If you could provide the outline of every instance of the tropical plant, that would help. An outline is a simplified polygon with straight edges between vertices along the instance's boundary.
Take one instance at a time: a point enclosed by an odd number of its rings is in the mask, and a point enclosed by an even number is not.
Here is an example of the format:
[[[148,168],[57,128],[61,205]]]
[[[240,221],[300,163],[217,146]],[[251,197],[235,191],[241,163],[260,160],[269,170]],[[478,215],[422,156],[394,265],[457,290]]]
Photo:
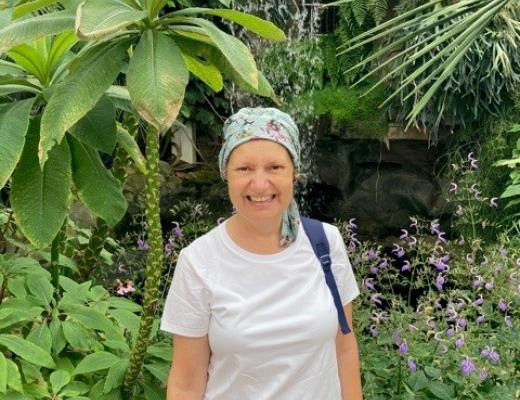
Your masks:
[[[271,87],[259,71],[249,50],[242,42],[217,27],[211,22],[196,15],[215,16],[233,21],[268,39],[283,40],[285,34],[272,24],[247,14],[225,9],[191,8],[165,12],[166,0],[139,0],[124,2],[113,0],[86,0],[74,10],[68,9],[13,21],[0,31],[0,53],[41,40],[49,41],[48,37],[54,35],[76,38],[68,32],[74,29],[77,37],[86,41],[73,59],[56,72],[49,64],[39,74],[41,87],[26,79],[20,83],[12,78],[2,89],[12,92],[9,85],[38,96],[6,104],[2,114],[2,136],[14,155],[1,167],[2,187],[14,170],[11,199],[16,219],[30,240],[42,246],[54,240],[55,255],[60,242],[56,238],[67,212],[72,178],[80,196],[89,208],[109,222],[124,212],[123,204],[112,201],[111,197],[122,198],[118,193],[101,197],[98,190],[110,181],[108,188],[117,187],[118,182],[102,168],[97,152],[102,140],[82,141],[72,134],[75,125],[97,106],[99,111],[111,108],[104,94],[109,91],[124,102],[127,89],[110,87],[120,74],[125,61],[129,59],[125,75],[131,105],[149,125],[146,135],[146,201],[147,238],[150,248],[147,258],[146,281],[138,337],[130,354],[124,382],[124,390],[130,398],[143,364],[159,296],[158,289],[162,267],[162,234],[159,215],[158,137],[174,123],[182,103],[190,72],[216,91],[223,88],[223,75],[233,80],[240,86],[256,94],[275,97]],[[35,11],[58,1],[22,3],[12,10],[15,17],[23,10]],[[52,225],[42,217],[34,219],[30,212],[44,210],[51,207]],[[29,120],[33,103],[45,108],[40,119]],[[41,187],[53,191],[34,197],[22,189]],[[53,73],[65,75],[53,88]],[[109,208],[107,215],[101,215],[98,208]],[[6,129],[16,121],[19,125],[16,130]],[[91,168],[100,173],[92,177]],[[36,207],[26,207],[32,201]]]
[[[383,75],[373,87],[389,82],[395,90],[382,105],[386,105],[395,100],[395,119],[407,121],[407,126],[413,124],[422,125],[432,133],[434,139],[441,123],[452,127],[495,115],[511,96],[520,79],[520,57],[515,45],[520,38],[520,29],[517,23],[520,13],[520,6],[517,1],[503,0],[467,0],[452,2],[445,6],[443,0],[434,0],[401,14],[357,36],[341,46],[339,54],[345,54],[375,41],[387,41],[382,47],[352,68],[364,67],[375,61],[376,65],[356,83],[358,83],[375,74]]]
[[[506,166],[512,169],[509,175],[510,178],[510,182],[500,197],[506,199],[507,199],[507,208],[514,207],[518,208],[520,201],[520,138],[518,138],[516,142],[516,146],[512,151],[512,158],[508,159],[500,160],[495,163],[495,166]],[[515,226],[518,234],[520,227],[520,213],[516,213],[511,216],[516,219]],[[520,124],[515,124],[510,128],[509,132],[513,134],[518,134],[520,131]]]

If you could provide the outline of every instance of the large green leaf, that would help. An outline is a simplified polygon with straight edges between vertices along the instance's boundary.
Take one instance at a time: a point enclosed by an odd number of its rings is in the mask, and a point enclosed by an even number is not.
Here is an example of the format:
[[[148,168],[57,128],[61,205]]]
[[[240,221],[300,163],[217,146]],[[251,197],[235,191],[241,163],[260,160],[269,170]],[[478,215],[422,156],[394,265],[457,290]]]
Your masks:
[[[16,19],[22,16],[53,4],[57,3],[60,0],[30,0],[16,6],[13,11],[12,16],[13,19]]]
[[[147,30],[143,35],[133,54],[128,68],[127,79],[127,86],[133,103],[141,116],[160,131],[164,131],[171,127],[177,116],[184,98],[185,89],[189,80],[189,74],[182,58],[180,50],[171,38],[161,33]]]
[[[46,306],[50,304],[53,298],[54,287],[53,286],[47,277],[41,274],[32,274],[27,277],[26,283],[29,290],[40,302],[40,304]]]
[[[126,212],[127,206],[126,200],[122,193],[122,188],[120,182],[105,168],[97,151],[91,147],[79,141],[72,136],[68,136],[72,157],[72,164],[73,180],[79,196],[81,200],[93,214],[103,219],[112,227],[119,222]]]
[[[99,352],[87,355],[76,367],[73,373],[73,375],[85,374],[109,368],[111,367],[120,361],[118,357],[111,353],[101,351]]]
[[[87,330],[81,324],[70,319],[68,319],[62,322],[62,327],[64,336],[68,343],[74,348],[83,351],[89,351],[92,349],[91,336]]]
[[[104,393],[108,393],[117,388],[121,386],[123,382],[124,376],[129,364],[129,359],[123,359],[118,363],[110,367],[109,371],[108,371],[105,383],[103,390]]]
[[[82,142],[94,148],[110,155],[114,149],[117,140],[116,117],[116,110],[112,101],[107,96],[103,95],[92,109],[77,123],[69,131]]]
[[[195,56],[182,52],[182,56],[186,65],[188,70],[194,75],[201,80],[213,90],[218,93],[223,87],[223,80],[222,75],[218,68],[212,64],[206,61],[203,61]]]
[[[87,0],[78,7],[76,18],[76,32],[79,37],[91,39],[100,38],[109,35],[122,29],[131,24],[138,22],[147,16],[147,12],[132,7],[129,2],[122,0]]]
[[[21,156],[25,142],[25,138],[29,125],[29,120],[34,98],[5,104],[0,104],[0,152],[2,155],[0,158],[0,188],[4,186],[14,170]]]
[[[185,24],[191,24],[200,27],[204,33],[208,36],[229,62],[230,65],[243,80],[250,86],[254,88],[258,88],[258,72],[255,61],[247,46],[238,39],[226,33],[219,29],[211,22],[201,18],[183,17],[175,17],[175,21]],[[174,25],[172,28],[176,28]],[[181,31],[180,27],[178,30]]]
[[[16,391],[23,394],[22,378],[17,364],[8,358],[7,363],[7,386]]]
[[[43,323],[36,328],[33,328],[29,334],[27,335],[26,339],[30,341],[44,350],[49,353],[51,352],[52,344],[52,336],[51,331],[46,323]]]
[[[106,90],[113,82],[119,73],[129,43],[126,39],[115,43],[104,43],[89,50],[75,63],[76,68],[57,85],[42,116],[41,129],[41,136],[39,150],[39,158],[42,165],[46,162],[48,151],[55,145],[61,142],[66,131],[70,128],[93,108]]]
[[[39,247],[45,247],[52,241],[62,226],[70,205],[70,191],[72,176],[70,162],[70,153],[68,145],[65,141],[49,151],[48,160],[42,171],[38,162],[37,152],[38,140],[38,121],[33,121],[26,138],[26,144],[17,168],[13,175],[12,181],[11,202],[16,222],[26,237],[34,244]]]
[[[64,370],[57,370],[50,374],[50,381],[52,389],[53,394],[58,394],[62,388],[70,382],[71,377],[69,373],[70,372],[68,372]]]
[[[74,14],[70,11],[59,11],[14,22],[0,30],[0,54],[13,47],[25,43],[30,43],[42,37],[57,34],[65,31],[74,29]]]
[[[194,8],[196,7],[179,10],[167,15],[166,18],[170,15],[174,16],[201,14],[217,16],[234,22],[240,25],[254,33],[260,36],[273,41],[282,41],[286,39],[284,32],[271,22],[265,20],[250,14],[236,10],[226,9]]]
[[[17,336],[8,334],[0,334],[0,345],[5,347],[13,353],[32,364],[48,368],[55,368],[55,363],[51,356],[45,351],[29,341]]]

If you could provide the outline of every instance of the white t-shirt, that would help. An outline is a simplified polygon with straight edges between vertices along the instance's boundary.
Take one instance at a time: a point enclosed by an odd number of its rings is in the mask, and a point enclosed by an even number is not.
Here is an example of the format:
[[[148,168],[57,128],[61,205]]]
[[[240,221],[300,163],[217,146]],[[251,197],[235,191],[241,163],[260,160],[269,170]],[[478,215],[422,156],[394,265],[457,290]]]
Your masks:
[[[274,255],[259,255],[244,250],[231,240],[223,223],[198,239],[181,251],[167,298],[161,324],[161,329],[175,334],[192,337],[208,335],[211,352],[205,400],[339,400],[341,396],[334,339],[338,331],[337,312],[321,266],[303,229],[299,229],[297,238],[289,247]],[[339,230],[330,224],[323,224],[329,243],[333,272],[343,304],[349,303],[358,295],[359,291]]]

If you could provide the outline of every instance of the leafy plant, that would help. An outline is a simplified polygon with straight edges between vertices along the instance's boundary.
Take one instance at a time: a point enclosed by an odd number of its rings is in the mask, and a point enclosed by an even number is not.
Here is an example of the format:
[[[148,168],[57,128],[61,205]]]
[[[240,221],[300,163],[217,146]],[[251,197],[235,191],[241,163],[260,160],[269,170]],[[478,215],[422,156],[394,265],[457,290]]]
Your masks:
[[[364,67],[375,61],[379,62],[358,83],[375,74],[383,74],[373,88],[389,81],[394,91],[383,104],[388,105],[394,100],[396,119],[406,121],[407,125],[420,124],[429,129],[435,139],[440,124],[455,126],[468,123],[496,114],[511,96],[519,80],[520,62],[515,44],[520,37],[520,31],[516,23],[520,12],[518,2],[505,0],[488,1],[468,0],[442,5],[442,0],[434,0],[396,16],[343,44],[339,55],[352,51],[375,41],[389,39],[381,48],[352,68]]]

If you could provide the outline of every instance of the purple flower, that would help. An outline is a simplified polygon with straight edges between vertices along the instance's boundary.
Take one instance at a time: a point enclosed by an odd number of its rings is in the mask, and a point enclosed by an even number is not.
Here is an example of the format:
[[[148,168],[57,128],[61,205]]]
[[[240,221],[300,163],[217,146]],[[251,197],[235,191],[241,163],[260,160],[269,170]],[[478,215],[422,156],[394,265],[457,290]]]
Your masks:
[[[388,261],[385,259],[383,259],[381,263],[378,266],[378,268],[382,269],[386,269],[388,266]]]
[[[437,234],[437,238],[440,242],[445,243],[448,241],[442,236],[445,235],[445,232],[441,232]]]
[[[500,358],[499,354],[492,348],[489,354],[489,358],[492,363],[497,364],[499,362]]]
[[[481,262],[481,266],[484,266],[488,264],[488,260],[486,256],[483,256],[483,261]]]
[[[479,295],[479,298],[473,302],[474,307],[475,306],[478,306],[483,304],[484,300],[482,295]]]
[[[382,306],[383,303],[382,302],[380,299],[381,295],[378,293],[374,294],[370,298],[372,302],[380,306]]]
[[[440,344],[439,347],[439,351],[441,354],[445,354],[449,351],[448,347],[444,344]]]
[[[197,204],[194,209],[194,211],[197,215],[202,216],[203,214],[203,206],[201,204]]]
[[[178,222],[175,221],[171,223],[175,226],[172,229],[172,233],[174,236],[175,237],[182,237],[182,231]]]
[[[443,285],[447,282],[446,281],[445,277],[441,274],[439,274],[436,279],[435,284],[436,288],[440,291],[444,290],[443,289]]]
[[[411,270],[411,265],[409,261],[407,260],[405,260],[402,267],[401,268],[401,272],[405,272],[406,271]]]
[[[426,323],[428,327],[432,328],[432,329],[436,328],[437,324],[436,325],[435,318],[433,317],[429,317],[431,318],[428,318]]]
[[[378,273],[378,270],[376,265],[372,265],[370,268],[370,272],[375,275],[379,274]]]
[[[487,346],[485,348],[481,350],[480,356],[483,358],[488,358],[490,354],[491,349],[489,348],[491,347]]]
[[[497,202],[498,198],[494,197],[490,199],[490,206],[494,208],[498,208],[498,204]]]
[[[477,324],[483,323],[485,320],[485,316],[483,315],[479,315],[476,319]]]
[[[478,188],[477,184],[473,184],[470,188],[470,192],[474,193],[475,198],[478,199],[481,193],[478,189]]]
[[[409,349],[408,345],[404,340],[399,346],[399,353],[404,354],[408,353]]]
[[[167,256],[170,256],[172,253],[173,249],[171,244],[169,243],[167,243],[164,248],[164,250]]]
[[[467,376],[474,372],[476,368],[474,363],[466,356],[462,361],[460,365],[461,373],[465,376]]]
[[[436,221],[438,220],[435,220],[431,222],[430,226],[431,232],[435,234],[439,234],[441,232],[440,229],[440,224]]]
[[[458,216],[462,216],[464,214],[464,210],[462,206],[461,205],[457,205],[457,207],[455,213]]]
[[[479,275],[477,275],[473,281],[472,286],[474,288],[481,286],[483,283],[482,277]]]
[[[456,347],[459,348],[463,346],[464,346],[465,343],[464,336],[461,335],[460,337],[456,339],[455,344]]]
[[[394,247],[391,253],[395,255],[399,258],[401,258],[405,255],[405,251],[404,251],[403,247],[399,246],[398,244],[394,244],[393,247]]]
[[[501,312],[505,313],[507,311],[508,307],[504,300],[502,299],[501,299],[498,304],[498,308]]]
[[[478,169],[478,161],[477,159],[473,157],[473,152],[470,152],[467,157],[467,159],[470,163],[470,168],[474,170]]]
[[[375,325],[371,325],[369,329],[370,333],[371,333],[372,337],[377,337],[379,333],[377,327]]]
[[[504,321],[505,319],[505,322],[508,327],[512,327],[512,321],[511,316],[505,316]]]
[[[455,332],[455,330],[451,327],[447,329],[446,332],[448,337],[450,337],[454,336]]]
[[[474,263],[474,259],[472,258],[471,254],[468,253],[466,256],[466,260],[467,264],[473,265],[472,264]]]
[[[458,191],[458,185],[456,183],[452,182],[453,183],[450,183],[449,189],[449,193],[457,193]]]
[[[375,259],[378,258],[378,254],[377,253],[374,249],[370,248],[366,254],[366,257],[367,261],[370,261]]]
[[[407,366],[410,371],[415,373],[417,371],[417,367],[413,359],[409,359],[407,363]]]
[[[410,227],[413,227],[417,229],[418,227],[418,220],[414,217],[410,217],[410,219],[412,222],[412,224],[410,224]]]
[[[137,241],[137,245],[138,249],[144,251],[148,251],[150,248],[146,241],[144,239],[140,238]]]
[[[408,243],[409,246],[411,247],[415,247],[417,243],[417,239],[413,236],[409,236],[410,240]]]
[[[486,290],[491,291],[493,289],[494,283],[492,279],[491,281],[487,282],[486,282],[484,286]]]
[[[371,278],[367,278],[363,280],[363,284],[367,289],[375,291],[376,290],[373,284],[373,279]]]
[[[519,268],[520,266],[520,259],[519,257],[516,261],[516,264]]]
[[[462,329],[464,329],[466,328],[468,323],[467,320],[466,320],[462,318],[458,319],[457,320],[457,326]]]
[[[503,246],[502,245],[499,249],[499,253],[504,257],[508,254],[508,249]]]
[[[400,235],[399,239],[404,239],[409,236],[409,234],[407,230],[405,229],[401,229],[402,234]]]
[[[480,378],[482,381],[487,379],[489,375],[487,371],[485,370],[487,369],[482,368],[480,371]]]

